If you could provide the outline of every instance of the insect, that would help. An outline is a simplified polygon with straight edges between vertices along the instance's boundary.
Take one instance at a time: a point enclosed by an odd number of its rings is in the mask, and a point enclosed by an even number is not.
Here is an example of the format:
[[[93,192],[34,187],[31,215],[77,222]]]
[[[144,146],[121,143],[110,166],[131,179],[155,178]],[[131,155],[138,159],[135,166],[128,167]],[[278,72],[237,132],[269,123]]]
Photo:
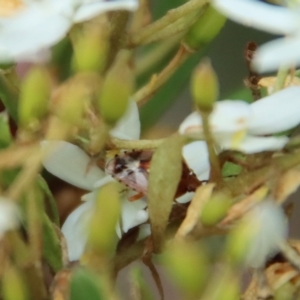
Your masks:
[[[135,200],[147,194],[148,184],[148,178],[150,169],[151,161],[154,151],[152,150],[137,150],[127,151],[123,150],[113,158],[107,162],[106,167],[106,171],[117,180],[129,187],[138,192],[139,193],[130,200]],[[176,191],[175,198],[179,197],[187,192],[191,192],[196,190],[196,189],[201,183],[193,172],[188,168],[188,167],[184,160],[182,163],[182,175]]]

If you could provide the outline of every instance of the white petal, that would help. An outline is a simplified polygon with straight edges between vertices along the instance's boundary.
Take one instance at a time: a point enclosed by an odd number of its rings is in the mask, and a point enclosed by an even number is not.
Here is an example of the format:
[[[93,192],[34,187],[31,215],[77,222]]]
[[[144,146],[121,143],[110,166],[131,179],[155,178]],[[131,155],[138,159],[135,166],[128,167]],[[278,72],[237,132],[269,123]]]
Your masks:
[[[249,133],[254,134],[268,134],[280,132],[290,129],[294,127],[300,123],[300,87],[290,87],[273,94],[251,104],[252,114],[251,118],[249,120],[248,129]]]
[[[70,19],[63,15],[58,13],[54,7],[50,5],[37,4],[37,3],[28,7],[27,9],[23,10],[12,18],[0,19],[0,39],[1,47],[7,51],[9,55],[16,59],[20,59],[30,61],[31,57],[35,57],[34,54],[55,44],[65,36],[71,25]],[[5,57],[0,57],[0,61],[5,61]]]
[[[143,199],[131,202],[126,199],[124,199],[122,203],[122,222],[123,230],[125,233],[131,228],[147,221],[148,219],[148,213],[145,209],[147,205],[146,201],[143,200]]]
[[[255,230],[255,234],[252,240],[248,249],[247,257],[246,261],[248,266],[256,268],[264,266],[267,259],[271,256],[275,254],[279,251],[279,243],[285,239],[287,235],[287,223],[286,218],[283,211],[281,207],[277,206],[272,200],[267,200],[254,207],[247,217],[250,218],[250,224]]]
[[[13,202],[9,200],[2,197],[0,197],[0,239],[2,238],[5,233],[6,232],[10,230],[18,228],[20,223],[21,218],[21,214],[19,209],[17,205]]]
[[[250,26],[260,30],[264,30],[271,33],[278,34],[288,34],[296,31],[299,26],[297,13],[296,13],[291,10],[284,7],[280,7],[264,3],[260,1],[254,0],[213,0],[212,2],[213,6],[217,9],[223,14],[234,21],[242,24],[246,26]]]
[[[193,192],[188,192],[183,195],[177,198],[176,197],[176,202],[179,203],[184,204],[182,203],[187,203],[191,201],[195,193]]]
[[[248,136],[239,144],[234,144],[234,145],[228,141],[223,141],[221,145],[223,149],[227,149],[240,151],[248,154],[261,152],[266,151],[273,151],[280,150],[285,146],[289,139],[286,137],[258,137]]]
[[[119,120],[114,129],[110,131],[110,134],[114,137],[119,139],[132,140],[139,139],[140,135],[140,126],[139,113],[138,108],[136,102],[135,102],[131,100],[129,102],[128,108],[126,112],[123,117]]]
[[[94,188],[97,189],[95,188],[100,188],[102,186],[106,185],[106,184],[111,182],[115,182],[115,180],[112,176],[108,175],[105,176],[105,177],[99,180],[94,184]]]
[[[105,176],[105,174],[101,169],[94,165],[91,165],[91,160],[89,156],[82,150],[78,147],[70,143],[63,141],[43,141],[42,146],[45,151],[46,156],[43,160],[43,164],[47,171],[67,182],[78,187],[89,190],[93,190],[94,186],[97,181]]]
[[[234,132],[238,131],[243,130],[247,127],[248,120],[251,113],[250,107],[248,103],[244,101],[236,100],[224,100],[216,102],[213,112],[210,117],[211,130],[215,133],[219,132],[223,133],[230,132]]]
[[[82,204],[71,213],[68,217],[64,223],[62,227],[62,232],[65,236],[68,248],[69,257],[70,261],[78,260],[83,253],[86,245],[87,239],[87,233],[89,221],[92,215],[94,209],[94,205],[95,205],[94,201],[89,201]]]
[[[191,143],[184,146],[182,152],[183,150],[183,156],[189,168],[193,170],[193,171],[197,176],[199,180],[207,180],[210,168],[209,157],[206,142],[202,141],[198,141]]]
[[[74,22],[82,22],[90,19],[102,13],[109,12],[107,11],[126,10],[136,10],[138,6],[138,1],[134,0],[130,0],[108,1],[101,1],[97,0],[99,1],[84,1],[86,2],[90,2],[79,7],[75,14],[73,18]]]
[[[144,224],[139,227],[139,234],[137,240],[141,240],[151,235],[151,228],[150,224]]]
[[[247,128],[248,119],[250,115],[251,111],[248,103],[244,101],[234,100],[224,100],[216,102],[214,109],[210,117],[210,123],[211,129],[213,133],[227,133],[239,131]],[[181,133],[193,137],[202,137],[203,129],[201,116],[196,111],[186,118],[180,126],[179,131]]]
[[[200,138],[204,135],[202,134],[203,130],[202,125],[202,120],[200,114],[196,111],[192,113],[187,117],[185,119],[181,124],[179,128],[179,133],[182,134],[188,135],[188,136],[196,138],[200,137]]]
[[[253,60],[253,66],[257,71],[262,72],[266,72],[273,71],[281,67],[288,67],[299,66],[300,62],[300,36],[299,34],[296,36],[288,37],[274,40],[259,47],[257,51]]]

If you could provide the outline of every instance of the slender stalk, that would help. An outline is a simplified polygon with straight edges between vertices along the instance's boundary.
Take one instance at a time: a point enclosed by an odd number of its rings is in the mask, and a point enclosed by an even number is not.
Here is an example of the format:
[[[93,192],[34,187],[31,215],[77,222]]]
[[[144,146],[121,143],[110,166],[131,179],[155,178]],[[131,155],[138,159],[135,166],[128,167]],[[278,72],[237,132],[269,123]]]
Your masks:
[[[165,41],[163,41],[142,56],[137,58],[136,62],[136,66],[135,73],[138,76],[146,72],[154,66],[158,64],[174,49],[176,45],[178,45],[183,35],[179,34],[169,40]]]
[[[177,20],[173,23],[167,26],[155,34],[150,36],[146,39],[141,42],[140,45],[143,45],[155,42],[156,41],[163,40],[179,33],[186,32],[199,18],[202,13],[202,11],[194,11],[187,15]]]
[[[188,47],[183,44],[181,44],[179,49],[173,58],[165,68],[158,74],[153,75],[149,82],[139,90],[133,95],[133,99],[141,106],[145,104],[155,93],[159,89],[174,73],[182,64],[193,52]]]
[[[151,36],[157,34],[161,30],[166,27],[175,22],[179,19],[192,12],[201,8],[206,4],[209,3],[209,0],[192,0],[177,8],[170,10],[165,16],[153,23],[149,25],[139,32],[133,35],[129,41],[129,46],[134,47],[142,43]]]
[[[135,150],[144,149],[154,149],[158,147],[164,140],[165,139],[149,140],[126,140],[114,139],[114,138],[110,141],[113,147],[113,148],[126,149],[137,149]]]
[[[286,79],[288,75],[288,69],[286,68],[281,67],[278,71],[274,87],[274,93],[280,90],[284,87]]]
[[[209,113],[200,111],[201,116],[203,121],[203,130],[208,149],[209,154],[209,158],[211,166],[210,181],[216,182],[220,182],[222,178],[220,164],[214,148],[215,143],[209,127]]]

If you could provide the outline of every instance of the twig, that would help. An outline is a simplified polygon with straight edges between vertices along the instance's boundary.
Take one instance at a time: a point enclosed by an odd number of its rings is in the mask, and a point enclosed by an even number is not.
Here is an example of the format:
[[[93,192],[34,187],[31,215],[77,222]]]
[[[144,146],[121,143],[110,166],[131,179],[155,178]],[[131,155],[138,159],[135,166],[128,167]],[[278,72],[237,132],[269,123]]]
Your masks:
[[[138,104],[140,106],[144,105],[167,80],[171,77],[178,68],[193,52],[188,47],[183,44],[181,44],[179,49],[176,54],[166,67],[158,74],[153,75],[149,82],[134,94],[133,98]]]
[[[134,47],[142,43],[152,35],[154,35],[164,28],[175,22],[180,18],[202,7],[210,1],[208,0],[192,0],[177,8],[170,10],[165,16],[153,23],[144,28],[143,30],[133,35],[129,41],[129,46]]]

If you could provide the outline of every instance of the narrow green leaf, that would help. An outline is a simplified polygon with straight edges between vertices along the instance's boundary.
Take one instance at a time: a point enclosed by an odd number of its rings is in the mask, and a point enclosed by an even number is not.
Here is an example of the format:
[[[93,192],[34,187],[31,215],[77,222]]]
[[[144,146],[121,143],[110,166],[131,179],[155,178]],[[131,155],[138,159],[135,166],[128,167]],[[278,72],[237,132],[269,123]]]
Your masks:
[[[180,179],[182,170],[182,157],[181,150],[183,143],[183,138],[177,135],[173,135],[164,141],[154,154],[152,159],[149,178],[148,203],[148,207],[154,245],[154,251],[159,252],[162,246],[164,234],[172,207],[178,183]]]
[[[43,213],[43,256],[50,266],[55,272],[59,271],[62,267],[62,251],[60,241],[53,224],[45,213]]]
[[[71,282],[70,300],[80,300],[84,299],[93,300],[98,300],[105,299],[100,290],[98,282],[97,277],[95,276],[90,272],[85,269],[79,269],[73,274]]]
[[[51,216],[51,220],[58,226],[60,226],[59,216],[57,206],[55,199],[52,194],[52,193],[49,188],[47,183],[44,179],[43,177],[39,176],[38,179],[38,184],[41,189],[44,193],[47,198],[46,207],[49,207],[50,212]]]
[[[7,80],[4,75],[0,75],[0,98],[7,110],[9,114],[13,119],[16,123],[18,119],[18,92],[16,88],[12,85],[12,83]]]

